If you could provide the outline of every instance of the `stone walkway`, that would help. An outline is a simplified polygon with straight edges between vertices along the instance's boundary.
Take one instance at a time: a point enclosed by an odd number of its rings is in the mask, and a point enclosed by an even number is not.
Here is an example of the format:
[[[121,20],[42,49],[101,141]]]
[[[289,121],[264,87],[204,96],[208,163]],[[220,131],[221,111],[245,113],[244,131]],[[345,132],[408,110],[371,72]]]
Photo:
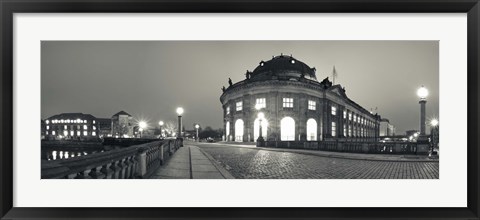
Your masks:
[[[185,145],[185,146],[180,148],[165,165],[160,167],[150,178],[155,179],[233,179],[234,177],[227,171],[222,167],[214,162],[210,155],[206,154],[196,146]]]

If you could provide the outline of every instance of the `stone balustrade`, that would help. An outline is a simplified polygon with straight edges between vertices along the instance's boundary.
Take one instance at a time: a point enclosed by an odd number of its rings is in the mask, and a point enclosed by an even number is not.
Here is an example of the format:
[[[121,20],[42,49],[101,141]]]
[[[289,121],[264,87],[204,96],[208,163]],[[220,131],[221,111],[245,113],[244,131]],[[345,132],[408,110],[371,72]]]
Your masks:
[[[387,142],[383,143],[379,142],[369,142],[343,141],[266,141],[266,147],[285,148],[304,149],[331,151],[342,152],[363,153],[386,154],[428,154],[429,147],[428,143],[404,142]]]
[[[175,139],[170,139],[152,142],[104,152],[61,160],[42,160],[42,168],[41,173],[42,179],[122,179],[145,178],[152,174],[159,166],[163,165],[168,158],[180,147],[183,146],[183,139],[179,138]]]

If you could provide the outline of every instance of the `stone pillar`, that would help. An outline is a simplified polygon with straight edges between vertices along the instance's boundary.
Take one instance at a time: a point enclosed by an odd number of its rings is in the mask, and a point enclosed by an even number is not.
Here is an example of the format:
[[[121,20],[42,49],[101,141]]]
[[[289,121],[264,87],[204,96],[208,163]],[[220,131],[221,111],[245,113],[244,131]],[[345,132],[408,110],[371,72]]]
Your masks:
[[[147,169],[146,150],[144,149],[139,149],[138,152],[137,157],[137,161],[139,162],[137,171],[137,175],[141,177],[142,177],[147,173]]]
[[[426,124],[425,119],[426,115],[425,117],[426,112],[425,114],[426,108],[426,101],[427,100],[423,99],[419,101],[421,109],[420,116],[420,135],[425,135],[425,128]]]

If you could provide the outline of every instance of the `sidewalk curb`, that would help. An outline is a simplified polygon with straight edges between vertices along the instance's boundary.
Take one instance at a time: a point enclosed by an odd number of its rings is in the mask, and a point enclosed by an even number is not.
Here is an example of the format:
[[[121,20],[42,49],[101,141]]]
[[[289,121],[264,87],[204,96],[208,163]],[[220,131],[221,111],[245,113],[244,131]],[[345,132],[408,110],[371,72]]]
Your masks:
[[[233,176],[222,166],[210,155],[204,151],[204,150],[197,146],[193,145],[191,145],[199,149],[200,152],[205,155],[216,168],[221,174],[225,179],[237,179]]]
[[[214,144],[221,145],[227,145],[232,147],[243,148],[247,148],[261,150],[281,152],[296,153],[306,155],[310,155],[331,158],[345,159],[356,160],[374,161],[393,162],[439,162],[439,159],[396,159],[378,158],[374,158],[356,157],[344,155],[323,154],[321,153],[326,151],[324,151],[312,150],[312,152],[308,152],[308,150],[300,149],[291,149],[277,148],[257,147],[252,145],[248,145],[240,146],[231,144],[223,143],[216,143]],[[340,153],[342,152],[337,152]]]

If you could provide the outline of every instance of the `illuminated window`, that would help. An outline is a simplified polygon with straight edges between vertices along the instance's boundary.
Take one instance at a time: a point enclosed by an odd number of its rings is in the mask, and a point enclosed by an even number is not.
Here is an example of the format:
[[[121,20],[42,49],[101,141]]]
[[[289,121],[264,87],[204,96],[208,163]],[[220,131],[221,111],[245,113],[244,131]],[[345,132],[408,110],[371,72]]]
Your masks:
[[[236,102],[236,111],[242,111],[243,107],[243,103],[241,100],[240,102]]]
[[[281,140],[284,141],[290,141],[295,140],[295,122],[293,118],[289,117],[284,117],[281,121]]]
[[[286,108],[293,108],[293,98],[283,98],[283,107]]]
[[[254,141],[256,141],[257,140],[259,136],[259,132],[260,128],[259,118],[256,118],[254,122]],[[267,139],[267,135],[268,121],[266,119],[262,119],[262,136],[266,141]]]
[[[230,134],[230,124],[228,120],[226,123],[226,136],[229,136]]]
[[[353,120],[352,119],[352,113],[350,113],[348,114],[349,118],[349,121]]]
[[[352,136],[352,127],[350,126],[348,126],[348,136],[352,137],[350,136]]]
[[[332,115],[336,115],[336,109],[337,111],[336,107],[332,106],[331,109],[331,113]]]
[[[49,120],[46,120],[45,123],[48,124],[49,124]]]
[[[244,123],[242,119],[238,119],[235,123],[235,141],[238,142],[243,142],[244,128]]]
[[[67,125],[64,125],[64,129],[67,129]]]
[[[357,118],[355,114],[353,116],[353,121],[356,122]]]
[[[84,130],[88,129],[86,124],[85,126],[84,124],[83,128]]]
[[[96,132],[94,130],[92,133],[92,136],[96,136]]]
[[[336,122],[332,122],[332,132],[331,130],[332,137],[335,137],[336,135]]]
[[[266,107],[266,99],[264,98],[258,98],[257,97],[256,102],[255,108],[257,108],[257,105],[259,109],[264,108]]]
[[[54,131],[52,131],[52,135],[55,135],[57,133]]]
[[[311,118],[307,120],[307,141],[316,141],[317,139],[317,123],[315,119]]]
[[[84,120],[84,123],[87,123],[87,120]]]
[[[80,136],[81,134],[81,132],[79,131],[77,131],[77,136]]]
[[[68,119],[67,118],[66,123],[70,123],[70,120]]]
[[[64,123],[64,120],[62,119],[61,118],[60,123]]]
[[[74,131],[70,131],[70,136],[74,136]]]
[[[230,114],[230,109],[229,105],[226,109],[226,113],[227,115]]]
[[[311,110],[316,110],[316,102],[315,101],[309,100],[308,103],[308,109]]]
[[[46,135],[50,134],[48,133],[50,132],[46,131]]]
[[[87,130],[86,132],[85,130],[83,133],[84,136],[87,136],[88,134]]]
[[[66,130],[63,131],[64,136],[67,136],[68,135],[68,131]]]
[[[343,118],[346,119],[347,115],[347,113],[344,109],[343,114]]]
[[[93,120],[93,124],[97,123],[95,122],[97,121]]]
[[[343,124],[343,135],[346,136],[347,132],[346,124]]]
[[[91,127],[94,129],[92,130],[96,130],[96,126]]]
[[[49,126],[47,124],[46,129],[49,130]]]

